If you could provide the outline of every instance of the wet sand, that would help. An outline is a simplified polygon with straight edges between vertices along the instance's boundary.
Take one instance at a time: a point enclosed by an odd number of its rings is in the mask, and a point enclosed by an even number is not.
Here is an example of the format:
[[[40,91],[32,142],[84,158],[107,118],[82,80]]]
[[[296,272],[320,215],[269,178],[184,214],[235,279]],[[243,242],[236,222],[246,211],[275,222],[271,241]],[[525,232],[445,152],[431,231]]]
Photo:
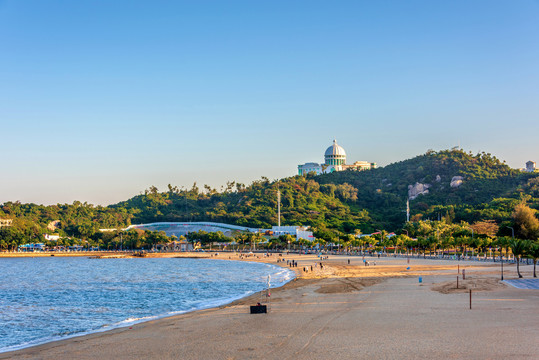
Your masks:
[[[429,359],[444,357],[450,359],[495,359],[500,358],[535,359],[539,357],[539,290],[519,290],[499,282],[499,266],[489,263],[413,259],[409,263],[399,258],[366,258],[372,265],[365,267],[361,257],[330,256],[322,270],[318,265],[311,273],[310,267],[318,259],[309,255],[287,255],[283,258],[297,260],[299,278],[278,289],[271,289],[270,302],[258,294],[222,307],[190,313],[113,330],[46,344],[0,355],[0,359],[285,359]],[[249,306],[259,301],[268,304],[269,314],[249,314]],[[286,266],[286,262],[276,263],[277,256],[266,258],[248,257],[245,261],[262,261]],[[505,265],[505,279],[516,278],[515,265]],[[456,288],[457,266],[466,269],[466,280],[459,279],[459,289]],[[531,277],[532,266],[521,266],[524,277]],[[216,258],[238,260],[238,256],[222,253]],[[469,289],[472,289],[473,304],[469,310]],[[196,257],[210,257],[209,253],[195,253]],[[302,272],[304,266],[310,272]]]

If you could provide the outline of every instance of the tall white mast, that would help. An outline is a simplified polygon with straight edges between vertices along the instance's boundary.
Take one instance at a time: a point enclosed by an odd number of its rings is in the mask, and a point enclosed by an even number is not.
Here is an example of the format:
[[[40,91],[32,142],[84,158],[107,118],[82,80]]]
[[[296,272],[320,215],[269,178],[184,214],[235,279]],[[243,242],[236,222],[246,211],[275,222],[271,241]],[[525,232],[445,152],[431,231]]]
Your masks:
[[[409,199],[407,199],[407,207],[406,211],[407,215],[407,222],[409,222],[410,216],[410,210],[409,203]]]
[[[278,202],[278,226],[280,229],[281,223],[280,206],[281,200],[281,194],[279,188],[277,192]]]

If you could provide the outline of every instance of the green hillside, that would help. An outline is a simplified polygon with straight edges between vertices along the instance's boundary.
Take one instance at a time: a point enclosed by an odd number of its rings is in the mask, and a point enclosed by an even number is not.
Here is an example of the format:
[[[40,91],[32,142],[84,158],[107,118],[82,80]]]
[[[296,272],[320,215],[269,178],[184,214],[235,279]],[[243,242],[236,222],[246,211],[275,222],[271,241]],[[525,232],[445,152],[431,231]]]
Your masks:
[[[410,201],[411,215],[418,219],[425,218],[437,219],[442,216],[450,215],[456,220],[474,221],[484,217],[477,214],[477,210],[490,206],[498,207],[505,202],[512,202],[531,190],[528,181],[533,182],[538,174],[528,174],[511,168],[490,154],[482,153],[475,155],[459,150],[446,150],[438,152],[430,151],[425,154],[378,169],[361,173],[350,171],[333,173],[317,177],[317,181],[322,184],[340,184],[347,183],[358,189],[358,199],[351,206],[367,210],[378,226],[391,229],[399,228],[405,220],[406,201],[409,194],[409,185],[413,186],[417,183],[428,185],[428,194],[420,195]],[[451,187],[451,180],[457,176],[462,177],[462,185]],[[511,212],[504,212],[502,218],[508,218]],[[532,202],[536,204],[538,199],[534,198]]]
[[[103,241],[108,237],[97,229],[123,227],[133,223],[143,223],[163,221],[213,221],[266,229],[277,224],[277,190],[282,194],[282,225],[310,225],[319,234],[354,233],[357,229],[364,233],[377,230],[398,231],[404,226],[406,219],[406,201],[410,196],[411,221],[444,219],[447,224],[465,221],[471,224],[483,220],[493,220],[499,225],[500,235],[508,235],[511,215],[516,205],[523,201],[532,208],[539,209],[539,173],[526,173],[512,169],[492,155],[483,153],[474,155],[460,150],[446,150],[437,152],[431,152],[378,169],[360,172],[351,170],[322,175],[295,176],[271,182],[264,177],[247,186],[231,181],[220,192],[207,186],[200,188],[195,184],[188,190],[169,185],[165,192],[152,187],[142,194],[120,203],[107,207],[79,203],[48,206],[8,202],[0,206],[0,218],[13,219],[13,227],[0,229],[0,247],[4,248],[22,241],[40,240],[41,234],[55,232],[66,236]],[[58,219],[57,229],[49,230],[46,226]],[[410,186],[416,190],[423,190],[423,194],[410,193]]]
[[[314,179],[298,176],[271,182],[265,178],[254,182],[248,187],[241,184],[229,183],[226,190],[222,192],[206,187],[205,191],[201,191],[194,185],[190,190],[182,190],[170,186],[167,192],[159,192],[154,186],[143,194],[113,206],[117,209],[125,209],[133,213],[133,223],[163,221],[214,221],[259,228],[267,228],[277,224],[277,190],[281,192],[282,224],[300,224],[318,227],[327,227],[349,232],[360,226],[366,226],[371,221],[366,211],[353,209],[346,202],[355,197],[355,190],[347,184],[337,185],[321,185]]]
[[[277,187],[282,191],[282,215],[284,224],[299,224],[332,228],[344,232],[350,232],[358,228],[365,232],[380,228],[396,231],[402,227],[406,219],[405,209],[410,187],[419,184],[429,191],[410,200],[411,215],[416,219],[449,217],[453,220],[473,221],[494,218],[498,221],[508,220],[516,202],[526,193],[533,206],[537,204],[537,174],[528,174],[512,169],[492,155],[483,153],[475,155],[459,150],[446,150],[438,152],[430,151],[425,154],[378,169],[360,172],[352,170],[317,176],[297,176],[272,182],[264,178],[246,187],[240,184],[229,183],[224,191],[220,192],[207,187],[202,191],[195,186],[189,190],[180,190],[170,186],[167,192],[160,192],[154,187],[142,194],[113,207],[126,209],[134,215],[133,222],[168,221],[216,221],[255,227],[268,227],[277,223]],[[460,186],[451,186],[451,181],[457,177],[462,177]]]

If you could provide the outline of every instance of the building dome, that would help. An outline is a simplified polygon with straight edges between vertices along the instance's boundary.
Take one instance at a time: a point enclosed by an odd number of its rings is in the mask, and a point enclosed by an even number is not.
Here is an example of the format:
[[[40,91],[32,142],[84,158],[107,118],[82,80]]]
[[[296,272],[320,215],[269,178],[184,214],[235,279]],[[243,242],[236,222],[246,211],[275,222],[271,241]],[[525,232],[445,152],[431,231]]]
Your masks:
[[[328,165],[345,165],[346,163],[346,153],[344,149],[340,146],[338,145],[336,140],[334,140],[332,146],[328,147],[326,151],[325,152],[325,164]]]
[[[336,140],[333,140],[333,145],[327,148],[327,149],[325,152],[325,156],[337,155],[342,156],[346,156],[345,150],[340,146],[338,145]]]

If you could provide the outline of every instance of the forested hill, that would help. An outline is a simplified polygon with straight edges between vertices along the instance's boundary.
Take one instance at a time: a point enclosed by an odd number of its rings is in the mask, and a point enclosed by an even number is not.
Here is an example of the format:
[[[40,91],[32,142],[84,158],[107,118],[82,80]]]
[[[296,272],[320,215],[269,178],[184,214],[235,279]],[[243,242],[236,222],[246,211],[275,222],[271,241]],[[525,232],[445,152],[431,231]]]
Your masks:
[[[519,200],[525,193],[533,196],[532,203],[538,204],[537,193],[537,174],[528,174],[511,168],[490,154],[484,153],[473,155],[460,150],[446,150],[438,152],[430,151],[423,155],[367,172],[339,172],[316,177],[319,184],[349,184],[358,190],[358,199],[351,206],[367,210],[375,223],[382,227],[393,228],[400,226],[405,219],[406,200],[410,197],[410,207],[412,217],[437,219],[442,216],[450,216],[455,220],[465,220],[471,222],[485,218],[501,221],[510,217],[510,211],[503,211],[508,204]],[[485,209],[492,210],[487,213]]]
[[[99,237],[99,228],[118,228],[134,223],[143,223],[161,221],[214,221],[260,228],[267,228],[277,224],[277,190],[282,194],[282,225],[312,225],[321,235],[327,228],[350,234],[358,229],[365,233],[381,229],[392,231],[400,231],[406,219],[406,201],[409,197],[412,220],[445,218],[448,222],[466,221],[471,224],[479,220],[495,220],[500,226],[500,232],[511,231],[502,224],[510,220],[514,207],[524,199],[534,209],[539,209],[539,173],[526,173],[512,169],[491,155],[483,153],[474,155],[460,150],[446,150],[438,152],[429,151],[425,154],[378,169],[360,172],[346,171],[318,176],[296,176],[275,181],[263,178],[247,186],[232,182],[219,191],[206,186],[200,188],[195,184],[189,190],[169,185],[165,192],[152,187],[142,194],[112,206],[103,207],[77,202],[70,204],[47,206],[9,202],[0,206],[0,219],[14,219],[12,230],[28,237],[38,237],[39,233],[56,232],[65,235],[86,238]]]
[[[349,185],[321,185],[314,179],[297,176],[272,182],[265,178],[254,182],[247,187],[241,184],[229,183],[224,191],[219,192],[206,186],[203,192],[195,185],[190,189],[180,189],[170,186],[167,192],[160,192],[154,187],[127,201],[113,206],[119,209],[126,209],[134,214],[133,222],[176,221],[213,221],[260,228],[267,228],[277,224],[277,191],[281,191],[281,202],[282,224],[299,224],[340,229],[344,231],[352,231],[360,225],[367,226],[370,220],[366,211],[351,209],[348,202],[355,198],[356,190]]]
[[[523,197],[527,197],[532,206],[537,208],[539,204],[537,173],[529,174],[512,169],[491,155],[484,153],[473,155],[460,150],[445,150],[438,152],[430,151],[425,154],[378,169],[363,172],[346,171],[318,176],[297,176],[272,182],[264,178],[248,186],[229,182],[221,192],[206,186],[202,191],[195,185],[190,189],[180,189],[170,186],[164,193],[153,187],[142,194],[112,207],[133,213],[133,222],[168,221],[215,221],[257,227],[268,227],[277,223],[277,188],[282,192],[282,224],[302,224],[322,228],[331,228],[346,232],[359,228],[365,233],[377,229],[398,230],[406,220],[406,200],[410,197],[411,214],[416,219],[448,217],[452,220],[465,220],[471,222],[483,219],[492,219],[501,222],[509,219],[515,204]]]

